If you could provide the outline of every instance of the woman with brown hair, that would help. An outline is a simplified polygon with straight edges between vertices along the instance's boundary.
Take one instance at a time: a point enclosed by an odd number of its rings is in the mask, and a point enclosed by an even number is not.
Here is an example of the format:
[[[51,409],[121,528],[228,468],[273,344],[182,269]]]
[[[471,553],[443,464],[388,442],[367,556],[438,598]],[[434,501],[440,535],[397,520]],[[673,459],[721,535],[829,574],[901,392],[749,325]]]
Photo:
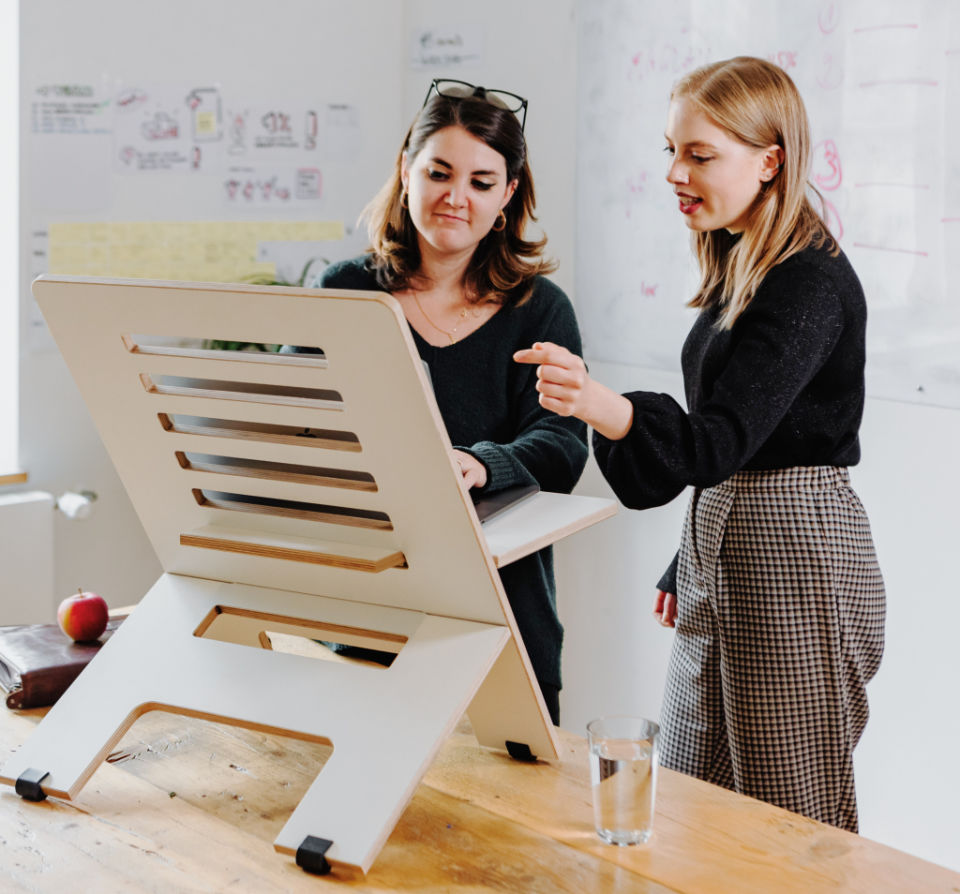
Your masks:
[[[515,359],[537,365],[540,403],[558,414],[580,418],[595,427],[594,450],[600,468],[624,504],[638,509],[667,503],[688,486],[694,487],[677,557],[659,583],[653,612],[662,625],[677,627],[661,715],[663,763],[667,766],[849,830],[858,829],[852,754],[868,716],[865,686],[880,665],[886,599],[867,517],[850,483],[847,468],[860,460],[858,432],[863,410],[866,306],[859,280],[809,199],[810,136],[803,101],[786,72],[759,58],[739,57],[695,70],[676,83],[665,128],[668,174],[700,265],[701,284],[690,304],[700,311],[682,349],[687,411],[666,395],[640,391],[620,396],[589,377],[582,361],[557,345],[538,344]]]
[[[527,223],[534,219],[535,194],[523,131],[527,102],[519,96],[450,80],[435,80],[405,139],[390,178],[364,212],[371,241],[369,254],[328,267],[313,284],[317,287],[387,291],[399,301],[426,367],[467,488],[492,492],[516,485],[535,484],[546,491],[569,492],[578,480],[587,458],[586,426],[577,419],[559,417],[540,406],[533,386],[534,370],[512,364],[512,353],[535,340],[548,339],[579,355],[582,345],[573,309],[565,293],[543,276],[555,268],[542,257],[545,240],[527,241]],[[549,547],[500,569],[500,575],[551,717],[558,724],[562,628],[556,612],[552,553]]]

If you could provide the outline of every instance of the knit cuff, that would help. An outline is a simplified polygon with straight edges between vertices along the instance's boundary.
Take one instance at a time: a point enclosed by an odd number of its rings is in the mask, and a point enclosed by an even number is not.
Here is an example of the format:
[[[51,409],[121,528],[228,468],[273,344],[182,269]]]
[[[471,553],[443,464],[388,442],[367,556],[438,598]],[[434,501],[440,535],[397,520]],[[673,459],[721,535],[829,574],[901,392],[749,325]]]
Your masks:
[[[679,551],[674,557],[670,565],[657,583],[657,588],[662,591],[676,595],[677,581],[677,571],[679,556]]]
[[[487,471],[487,480],[485,486],[476,490],[494,492],[519,483],[525,483],[527,476],[519,478],[517,473],[518,465],[502,446],[491,442],[484,441],[476,443],[470,447],[460,447],[456,448],[473,456],[483,464]]]

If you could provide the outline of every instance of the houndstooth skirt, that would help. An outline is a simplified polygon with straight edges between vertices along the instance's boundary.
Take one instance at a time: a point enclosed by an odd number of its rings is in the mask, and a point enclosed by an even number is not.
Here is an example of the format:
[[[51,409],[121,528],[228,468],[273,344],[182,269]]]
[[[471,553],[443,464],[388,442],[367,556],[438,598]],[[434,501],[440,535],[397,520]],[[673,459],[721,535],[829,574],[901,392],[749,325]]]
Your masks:
[[[854,832],[858,825],[852,754],[869,717],[865,686],[877,671],[883,650],[885,594],[868,520],[844,467],[797,467],[781,470],[737,473],[721,485],[694,491],[686,517],[679,556],[677,583],[678,614],[661,719],[663,765]]]

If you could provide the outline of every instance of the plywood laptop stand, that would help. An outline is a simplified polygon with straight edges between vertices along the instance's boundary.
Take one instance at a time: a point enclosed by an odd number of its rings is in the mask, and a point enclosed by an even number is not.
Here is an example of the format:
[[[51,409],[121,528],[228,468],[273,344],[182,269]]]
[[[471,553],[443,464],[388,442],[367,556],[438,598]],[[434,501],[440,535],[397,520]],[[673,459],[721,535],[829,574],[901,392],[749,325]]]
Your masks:
[[[4,765],[0,779],[28,798],[74,797],[138,715],[157,708],[332,744],[331,756],[274,843],[307,869],[326,871],[330,860],[369,869],[438,748],[465,709],[482,745],[555,758],[557,743],[489,549],[451,456],[450,444],[398,303],[384,294],[263,287],[43,277],[33,290],[165,571],[25,745]],[[609,500],[543,494],[494,522],[490,533],[504,564],[614,512]],[[269,649],[271,632],[397,652],[389,668],[329,662]],[[311,345],[323,354],[279,355],[181,347],[207,339]]]

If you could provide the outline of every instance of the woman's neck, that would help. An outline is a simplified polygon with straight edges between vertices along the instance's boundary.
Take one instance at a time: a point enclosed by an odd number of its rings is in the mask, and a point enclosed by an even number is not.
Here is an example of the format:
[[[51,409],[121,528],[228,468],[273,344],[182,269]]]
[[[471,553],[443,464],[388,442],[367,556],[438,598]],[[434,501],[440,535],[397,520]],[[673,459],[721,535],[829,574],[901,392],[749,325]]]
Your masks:
[[[421,242],[421,263],[414,276],[412,285],[423,291],[434,291],[462,295],[465,290],[465,276],[473,251],[452,254],[447,253],[441,254],[436,252]]]
[[[481,298],[470,294],[464,279],[473,251],[458,253],[438,253],[421,241],[421,263],[405,290],[395,293],[410,324],[426,342],[436,347],[447,347],[465,338],[482,326],[500,309],[500,302]]]

